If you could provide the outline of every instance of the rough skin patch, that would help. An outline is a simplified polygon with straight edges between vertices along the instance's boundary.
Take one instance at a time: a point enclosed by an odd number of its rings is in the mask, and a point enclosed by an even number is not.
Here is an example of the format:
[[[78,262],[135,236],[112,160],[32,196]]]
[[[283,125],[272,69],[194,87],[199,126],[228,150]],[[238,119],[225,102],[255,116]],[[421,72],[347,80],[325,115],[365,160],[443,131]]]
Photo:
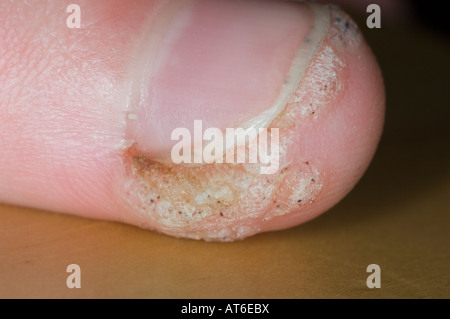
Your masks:
[[[353,21],[335,6],[329,6],[330,18],[330,26],[317,54],[311,61],[297,90],[283,112],[269,126],[280,128],[280,164],[278,172],[272,175],[260,175],[260,164],[213,164],[191,167],[157,162],[140,155],[138,151],[132,147],[125,160],[129,174],[126,185],[127,200],[133,212],[138,214],[142,227],[159,231],[173,236],[209,240],[230,241],[247,237],[259,232],[262,224],[276,217],[294,212],[299,208],[313,203],[321,191],[324,178],[311,160],[295,158],[288,162],[291,139],[295,131],[295,126],[303,120],[314,119],[320,116],[323,109],[330,101],[335,100],[345,85],[341,79],[346,67],[345,62],[339,56],[343,48],[357,45],[362,41],[359,32]]]
[[[300,119],[313,118],[317,118],[325,106],[331,101],[336,99],[340,92],[345,89],[345,83],[341,80],[345,71],[346,67],[345,61],[340,58],[340,53],[344,48],[357,46],[361,43],[362,39],[359,29],[353,20],[344,12],[338,7],[334,5],[329,5],[328,8],[330,12],[330,27],[322,45],[320,49],[309,65],[298,87],[285,109],[280,115],[271,125],[278,127],[288,127],[298,125]]]
[[[336,5],[328,5],[328,9],[330,10],[330,28],[328,38],[332,44],[335,48],[340,50],[347,47],[357,47],[362,41],[362,36],[358,27],[351,17],[349,16]]]
[[[312,203],[321,190],[321,177],[318,171],[309,164],[288,164],[281,167],[277,174],[269,175],[259,175],[259,164],[213,164],[195,167],[186,167],[179,165],[158,163],[141,156],[132,156],[130,166],[132,172],[127,187],[127,192],[136,196],[138,200],[129,202],[139,214],[143,222],[140,227],[154,229],[174,236],[198,239],[227,241],[244,238],[258,232],[260,223],[290,212],[295,208]]]
[[[317,118],[324,105],[328,103],[338,95],[342,90],[344,85],[341,80],[341,75],[345,65],[343,61],[338,56],[333,48],[329,44],[324,44],[323,48],[319,51],[312,61],[306,72],[298,88],[287,105],[285,110],[272,125],[283,127],[296,125],[299,119],[305,118],[310,116]]]

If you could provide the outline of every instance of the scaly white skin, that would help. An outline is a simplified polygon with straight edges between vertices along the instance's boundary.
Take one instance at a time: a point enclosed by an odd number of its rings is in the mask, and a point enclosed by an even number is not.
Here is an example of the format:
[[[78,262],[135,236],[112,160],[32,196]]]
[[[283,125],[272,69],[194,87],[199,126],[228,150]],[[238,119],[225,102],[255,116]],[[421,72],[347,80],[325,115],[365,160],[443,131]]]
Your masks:
[[[280,129],[281,153],[279,171],[273,175],[259,175],[259,165],[237,164],[220,164],[186,167],[159,161],[149,154],[139,130],[131,129],[132,123],[140,120],[130,103],[133,84],[139,81],[130,70],[131,62],[151,32],[156,38],[165,36],[163,31],[149,27],[149,22],[158,17],[173,17],[173,13],[166,11],[168,1],[79,1],[83,14],[83,27],[80,31],[61,28],[58,18],[70,2],[19,3],[13,7],[4,2],[0,3],[0,19],[3,23],[0,40],[0,147],[3,153],[0,159],[0,201],[93,218],[121,221],[176,236],[210,240],[236,240],[261,232],[290,227],[317,216],[340,200],[355,184],[370,162],[381,133],[384,111],[384,96],[380,73],[372,54],[349,18],[335,8],[327,8],[328,25],[313,53],[299,73],[298,84],[291,78],[289,95],[279,94],[290,103],[280,103],[276,117],[261,122]],[[54,14],[55,18],[42,26],[42,17]]]
[[[321,7],[311,6],[316,11],[315,22],[307,41],[302,45],[290,71],[290,78],[297,79],[284,86],[285,95],[281,94],[271,111],[264,114],[269,120],[269,128],[281,128],[280,157],[280,165],[276,174],[264,175],[260,173],[260,164],[205,164],[199,167],[193,167],[160,162],[145,157],[139,150],[139,146],[131,153],[132,159],[127,163],[131,172],[126,188],[126,193],[130,194],[131,211],[138,212],[137,221],[141,227],[153,229],[175,236],[198,239],[228,241],[244,238],[260,232],[284,215],[305,214],[314,209],[314,205],[328,179],[326,173],[308,152],[297,154],[294,140],[301,138],[301,127],[306,122],[320,121],[319,117],[341,99],[348,85],[348,68],[343,56],[344,51],[361,45],[361,36],[354,22],[335,6]],[[255,127],[264,127],[268,120],[259,118],[248,126]],[[289,103],[282,103],[283,107],[279,110],[280,100],[286,100],[286,93]],[[289,84],[294,86],[294,90],[289,88]]]

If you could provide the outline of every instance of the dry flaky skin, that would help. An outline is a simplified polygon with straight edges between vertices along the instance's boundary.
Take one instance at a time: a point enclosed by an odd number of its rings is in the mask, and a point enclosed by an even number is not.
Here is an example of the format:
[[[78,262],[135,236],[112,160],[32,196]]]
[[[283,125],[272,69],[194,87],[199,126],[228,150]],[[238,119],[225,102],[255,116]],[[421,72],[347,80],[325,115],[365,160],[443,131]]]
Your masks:
[[[280,161],[279,170],[274,175],[260,175],[260,164],[211,164],[193,167],[158,162],[144,157],[134,148],[129,152],[127,163],[129,174],[126,191],[129,196],[127,200],[134,211],[138,212],[142,227],[156,230],[173,236],[209,240],[229,241],[244,238],[257,233],[261,230],[261,225],[277,216],[285,215],[311,205],[320,194],[325,176],[315,167],[312,159],[295,157],[291,152],[291,141],[296,132],[295,128],[306,120],[316,120],[323,108],[338,96],[345,86],[341,78],[345,68],[345,63],[339,56],[338,52],[347,45],[353,45],[360,42],[360,36],[355,25],[348,16],[335,7],[329,7],[330,17],[330,27],[315,56],[312,60],[285,110],[272,122],[271,127],[280,128]]]
[[[141,227],[155,229],[171,235],[198,239],[227,241],[247,237],[260,231],[258,224],[289,212],[296,208],[312,203],[321,189],[321,175],[308,163],[291,163],[283,165],[275,175],[260,175],[259,164],[213,164],[195,167],[159,163],[136,155],[131,162],[132,175],[129,191],[137,195],[139,206],[135,207],[140,213],[144,222]]]
[[[312,116],[314,118],[318,117],[323,105],[330,102],[338,93],[342,91],[344,84],[341,80],[341,75],[345,66],[343,62],[336,53],[332,46],[328,44],[324,44],[323,48],[313,59],[305,74],[304,78],[297,89],[283,112],[272,124],[280,127],[293,126],[301,119]],[[316,94],[310,94],[313,90]]]
[[[323,42],[320,49],[312,60],[297,88],[282,114],[272,122],[272,126],[279,127],[294,126],[301,119],[310,117],[317,118],[323,106],[333,100],[344,89],[345,85],[342,80],[342,76],[346,69],[345,61],[343,61],[337,52],[348,46],[357,46],[361,41],[361,37],[358,28],[352,19],[345,13],[336,6],[330,5],[328,8],[330,12],[330,27],[328,33]]]

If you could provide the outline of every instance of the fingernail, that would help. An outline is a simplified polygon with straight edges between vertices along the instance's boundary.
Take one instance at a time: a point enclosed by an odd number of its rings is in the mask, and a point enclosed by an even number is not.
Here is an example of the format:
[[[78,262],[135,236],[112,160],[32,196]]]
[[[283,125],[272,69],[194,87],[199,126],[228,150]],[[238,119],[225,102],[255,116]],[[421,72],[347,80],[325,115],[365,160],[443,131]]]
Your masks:
[[[152,43],[146,47],[152,52],[140,52],[144,62],[134,82],[134,95],[129,117],[130,134],[135,142],[137,150],[149,158],[164,160],[170,158],[171,150],[176,142],[171,139],[172,133],[176,128],[184,128],[194,133],[194,121],[201,120],[204,129],[217,128],[225,132],[226,128],[267,128],[275,117],[280,114],[296,89],[303,73],[326,31],[329,18],[323,16],[318,8],[304,3],[272,1],[232,1],[198,0],[188,2],[172,11],[170,23],[149,23],[153,28],[145,41]]]

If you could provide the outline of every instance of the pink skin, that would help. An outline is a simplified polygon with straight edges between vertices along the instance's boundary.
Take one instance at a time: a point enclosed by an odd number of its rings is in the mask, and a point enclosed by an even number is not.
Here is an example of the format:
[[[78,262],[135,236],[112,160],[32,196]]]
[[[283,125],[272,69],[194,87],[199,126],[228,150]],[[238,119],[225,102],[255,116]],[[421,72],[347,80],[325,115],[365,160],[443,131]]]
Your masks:
[[[384,115],[384,90],[379,69],[369,49],[366,44],[362,44],[359,48],[346,50],[343,57],[347,63],[348,69],[344,71],[348,82],[347,90],[336,101],[332,101],[326,106],[327,110],[326,114],[303,124],[296,132],[298,147],[293,153],[293,157],[311,158],[327,177],[322,190],[314,205],[274,220],[263,230],[270,230],[281,229],[307,221],[333,206],[349,192],[364,173],[373,156],[381,134]]]
[[[127,101],[129,89],[129,66],[137,48],[143,40],[149,18],[163,14],[159,10],[164,1],[98,1],[78,1],[82,9],[82,21],[86,29],[72,30],[64,27],[65,9],[71,1],[39,2],[31,5],[0,3],[0,19],[3,23],[0,33],[0,111],[0,201],[8,203],[99,219],[119,221],[140,225],[140,221],[125,202],[122,186],[127,175],[125,166],[127,129]],[[346,62],[344,76],[347,84],[342,92],[326,106],[318,118],[314,120],[309,119],[296,128],[295,135],[298,140],[288,156],[310,158],[324,177],[322,190],[313,204],[260,224],[261,231],[280,229],[296,225],[318,215],[339,201],[356,183],[367,167],[373,155],[381,133],[384,114],[384,91],[378,67],[366,43],[339,51],[340,58]]]

